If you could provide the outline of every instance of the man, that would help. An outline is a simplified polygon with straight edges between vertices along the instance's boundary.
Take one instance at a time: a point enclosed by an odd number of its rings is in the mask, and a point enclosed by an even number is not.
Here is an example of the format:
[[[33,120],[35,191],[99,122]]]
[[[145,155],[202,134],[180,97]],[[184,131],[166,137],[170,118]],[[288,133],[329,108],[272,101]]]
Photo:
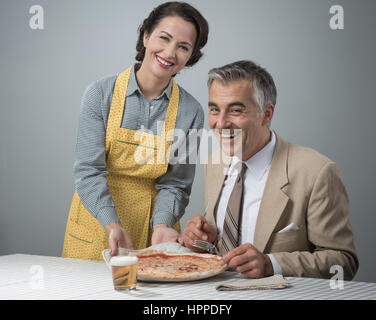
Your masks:
[[[353,236],[349,220],[349,208],[348,197],[337,167],[335,163],[312,149],[302,147],[285,141],[269,128],[274,112],[276,101],[276,89],[271,75],[264,69],[250,61],[240,61],[210,70],[208,83],[209,89],[209,127],[216,132],[223,150],[231,159],[231,164],[209,162],[205,169],[205,202],[209,204],[205,218],[197,215],[187,223],[182,240],[187,247],[191,248],[194,240],[201,239],[216,243],[223,255],[223,262],[245,277],[257,278],[278,274],[286,276],[331,278],[334,274],[332,266],[342,266],[345,280],[352,280],[358,268],[358,262],[353,241]],[[241,153],[237,158],[236,153],[238,149],[235,142],[238,130],[241,129]]]

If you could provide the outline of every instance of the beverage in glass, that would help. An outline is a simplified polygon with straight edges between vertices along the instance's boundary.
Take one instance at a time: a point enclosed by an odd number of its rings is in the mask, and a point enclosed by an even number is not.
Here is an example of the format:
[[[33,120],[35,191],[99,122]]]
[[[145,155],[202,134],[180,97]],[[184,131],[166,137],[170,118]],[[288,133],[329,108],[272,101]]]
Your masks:
[[[136,256],[115,256],[111,258],[110,263],[112,271],[113,282],[115,290],[131,290],[136,288],[137,281],[137,277],[138,259]]]

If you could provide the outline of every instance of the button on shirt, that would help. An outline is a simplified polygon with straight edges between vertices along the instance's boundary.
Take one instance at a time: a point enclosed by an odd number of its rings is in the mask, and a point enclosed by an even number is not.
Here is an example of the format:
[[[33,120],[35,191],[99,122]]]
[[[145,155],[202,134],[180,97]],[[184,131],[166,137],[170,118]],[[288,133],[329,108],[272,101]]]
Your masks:
[[[74,165],[75,188],[85,208],[105,227],[108,223],[120,221],[107,184],[106,176],[108,172],[106,168],[105,138],[106,134],[107,121],[112,100],[113,91],[117,74],[97,81],[91,84],[84,93],[81,105],[76,148],[76,159]],[[158,192],[155,202],[155,207],[151,221],[151,227],[155,224],[165,224],[171,228],[181,217],[188,203],[195,172],[195,164],[187,164],[181,163],[169,164],[167,172],[157,179],[155,187]],[[147,130],[156,136],[162,126],[166,113],[172,86],[172,80],[161,95],[149,101],[142,93],[137,83],[134,66],[131,72],[126,95],[126,105],[121,127],[133,130]],[[200,103],[187,92],[179,86],[179,106],[175,128],[180,129],[187,135],[190,129],[203,129],[204,114]],[[170,151],[172,156],[177,148],[176,138]],[[189,155],[187,150],[187,160]]]
[[[261,150],[245,162],[247,169],[244,174],[243,199],[241,233],[240,244],[253,243],[254,239],[254,234],[260,205],[265,186],[269,172],[272,159],[275,147],[276,139],[274,132],[272,132],[270,142]],[[224,183],[217,209],[216,218],[220,238],[222,234],[224,219],[229,198],[233,189],[242,161],[238,157],[233,157],[228,172],[227,177]],[[273,256],[269,254],[275,274],[282,274],[281,269],[278,263]]]

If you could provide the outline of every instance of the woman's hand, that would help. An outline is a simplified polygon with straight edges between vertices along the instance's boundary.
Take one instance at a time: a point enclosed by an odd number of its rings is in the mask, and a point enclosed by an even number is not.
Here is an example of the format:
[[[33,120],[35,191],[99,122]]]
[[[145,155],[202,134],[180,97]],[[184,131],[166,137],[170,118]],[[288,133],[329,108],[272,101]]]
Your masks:
[[[130,249],[133,249],[133,245],[130,237],[126,230],[122,228],[121,224],[117,222],[112,223],[108,224],[107,223],[106,230],[109,236],[108,241],[111,249],[110,253],[111,255],[115,255],[116,254],[119,247]]]
[[[167,227],[165,224],[156,224],[153,229],[152,241],[152,245],[153,245],[165,242],[177,242],[180,235],[175,229]]]

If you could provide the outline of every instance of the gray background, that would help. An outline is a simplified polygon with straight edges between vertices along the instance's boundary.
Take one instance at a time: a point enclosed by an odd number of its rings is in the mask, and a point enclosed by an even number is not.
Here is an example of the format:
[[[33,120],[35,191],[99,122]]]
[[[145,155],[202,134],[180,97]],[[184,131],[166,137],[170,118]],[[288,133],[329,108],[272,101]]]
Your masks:
[[[1,103],[0,136],[0,254],[21,253],[59,256],[61,252],[67,216],[74,189],[72,171],[80,101],[85,88],[95,80],[121,71],[134,62],[137,28],[141,22],[160,1],[127,1],[123,0],[91,1],[0,0],[0,99]],[[376,217],[374,199],[375,158],[373,123],[376,113],[373,101],[375,66],[374,16],[376,5],[375,1],[304,1],[196,0],[190,2],[206,17],[210,25],[209,41],[204,50],[206,56],[191,69],[183,70],[176,80],[202,103],[206,114],[207,95],[206,76],[210,68],[241,59],[252,59],[268,69],[275,79],[278,91],[278,98],[272,128],[287,140],[316,149],[338,163],[351,200],[351,220],[361,266],[355,280],[376,282],[375,233]],[[203,211],[203,166],[198,166],[190,203],[183,219],[183,227],[188,218]],[[344,30],[333,31],[329,27],[329,7],[334,4],[342,5],[345,13]],[[29,8],[37,3],[44,8],[45,30],[32,30],[29,26]]]

